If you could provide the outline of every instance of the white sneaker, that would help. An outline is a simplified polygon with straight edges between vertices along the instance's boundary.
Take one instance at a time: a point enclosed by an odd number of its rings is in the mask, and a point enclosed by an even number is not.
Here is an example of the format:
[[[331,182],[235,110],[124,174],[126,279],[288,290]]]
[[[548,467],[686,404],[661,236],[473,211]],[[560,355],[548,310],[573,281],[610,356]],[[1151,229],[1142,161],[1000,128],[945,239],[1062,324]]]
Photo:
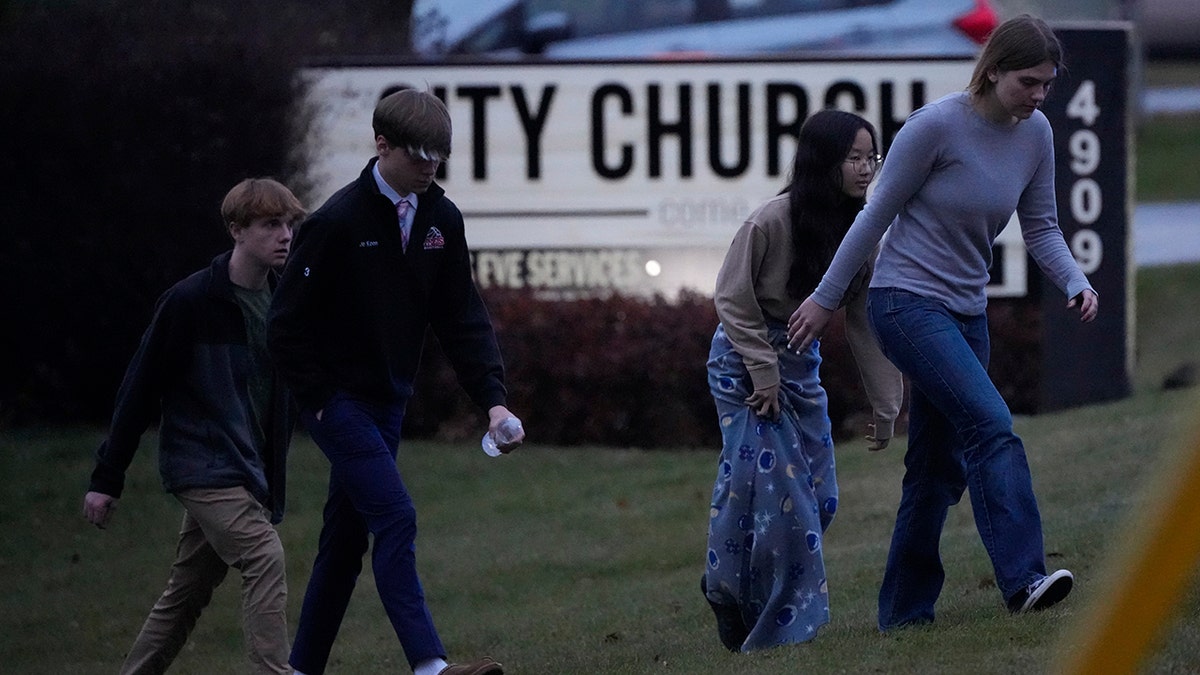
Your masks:
[[[1021,613],[1045,609],[1065,599],[1072,589],[1073,583],[1073,576],[1070,571],[1060,569],[1032,583],[1024,592],[1026,596],[1020,606],[1014,609],[1014,613]]]

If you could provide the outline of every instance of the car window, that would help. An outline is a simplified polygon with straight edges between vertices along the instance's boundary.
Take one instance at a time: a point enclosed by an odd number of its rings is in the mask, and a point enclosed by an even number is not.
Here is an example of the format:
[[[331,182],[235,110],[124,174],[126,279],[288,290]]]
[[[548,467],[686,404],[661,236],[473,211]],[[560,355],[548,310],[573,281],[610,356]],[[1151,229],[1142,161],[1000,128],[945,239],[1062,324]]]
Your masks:
[[[640,3],[621,0],[526,0],[527,18],[550,12],[563,12],[570,18],[574,36],[579,37],[629,30]],[[659,5],[683,4],[680,0],[661,1],[645,3]]]
[[[895,0],[727,0],[730,7],[730,18],[739,18],[758,17],[853,8],[891,4]]]
[[[523,32],[524,16],[522,5],[517,3],[493,19],[483,23],[474,31],[462,39],[454,51],[461,53],[482,53],[520,47]]]

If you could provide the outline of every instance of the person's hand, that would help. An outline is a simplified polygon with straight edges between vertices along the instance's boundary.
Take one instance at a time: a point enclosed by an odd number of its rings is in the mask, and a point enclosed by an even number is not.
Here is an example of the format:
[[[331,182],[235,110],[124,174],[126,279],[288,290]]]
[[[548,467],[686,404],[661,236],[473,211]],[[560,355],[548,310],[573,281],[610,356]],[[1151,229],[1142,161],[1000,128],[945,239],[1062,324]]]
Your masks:
[[[117,506],[118,500],[110,495],[89,490],[84,497],[84,517],[92,524],[104,530]]]
[[[817,304],[810,296],[797,309],[790,318],[788,324],[788,347],[798,353],[805,351],[814,341],[820,338],[834,312]]]
[[[488,411],[489,419],[489,431],[493,439],[497,439],[497,447],[502,453],[506,454],[514,450],[523,443],[526,435],[522,424],[517,437],[504,443],[498,442],[501,437],[499,433],[499,428],[502,421],[511,417],[520,420],[503,405],[492,406]]]
[[[744,402],[760,417],[772,420],[777,420],[780,413],[779,394],[780,384],[776,384],[760,389],[756,389]]]
[[[1097,293],[1089,289],[1085,289],[1079,294],[1070,300],[1067,304],[1068,309],[1079,307],[1081,321],[1085,323],[1090,322],[1095,319],[1098,314],[1099,304]]]
[[[875,436],[875,424],[868,424],[868,433],[865,439],[868,443],[867,450],[873,452],[879,451],[887,448],[889,444],[890,438],[884,438],[880,439]]]

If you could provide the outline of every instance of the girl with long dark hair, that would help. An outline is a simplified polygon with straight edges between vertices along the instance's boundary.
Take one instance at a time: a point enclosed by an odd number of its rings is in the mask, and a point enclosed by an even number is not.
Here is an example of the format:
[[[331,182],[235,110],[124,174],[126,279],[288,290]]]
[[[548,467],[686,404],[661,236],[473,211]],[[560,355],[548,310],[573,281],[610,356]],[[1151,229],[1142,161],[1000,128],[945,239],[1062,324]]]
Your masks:
[[[719,321],[708,361],[709,384],[716,404],[723,443],[711,505],[706,568],[701,587],[716,616],[719,639],[731,651],[748,651],[810,640],[830,618],[822,552],[823,536],[837,509],[837,489],[827,397],[817,374],[821,360],[818,342],[797,353],[787,348],[786,320],[817,285],[863,202],[880,160],[874,128],[865,119],[850,113],[826,109],[811,116],[801,129],[790,181],[786,189],[754,211],[736,233],[717,278],[715,301]],[[887,445],[903,394],[901,377],[880,352],[867,324],[864,296],[872,265],[864,262],[841,303],[847,307],[847,334],[875,414],[868,447],[879,450]]]

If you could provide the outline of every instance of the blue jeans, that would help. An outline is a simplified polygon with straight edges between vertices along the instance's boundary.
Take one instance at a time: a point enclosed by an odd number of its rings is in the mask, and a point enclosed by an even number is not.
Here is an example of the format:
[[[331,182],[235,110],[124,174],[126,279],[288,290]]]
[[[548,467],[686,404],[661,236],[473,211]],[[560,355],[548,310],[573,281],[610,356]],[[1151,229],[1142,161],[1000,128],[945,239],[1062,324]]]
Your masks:
[[[417,573],[415,560],[416,512],[395,464],[405,404],[376,405],[337,393],[323,408],[321,421],[316,419],[313,411],[303,411],[302,418],[311,435],[331,463],[329,489],[318,550],[304,599],[290,661],[293,667],[311,675],[322,673],[359,576],[370,533],[374,538],[372,566],[377,589],[387,615],[411,666],[434,657],[445,657],[445,650],[433,625]]]
[[[1041,522],[1023,445],[1013,431],[1011,413],[987,373],[990,347],[986,314],[963,317],[940,303],[896,288],[870,289],[869,313],[884,354],[911,380],[909,439],[901,499],[879,599],[879,629],[934,621],[934,605],[945,579],[938,545],[949,507],[959,501],[965,488],[969,491],[976,527],[992,563],[998,587],[1006,601],[1046,574]]]

